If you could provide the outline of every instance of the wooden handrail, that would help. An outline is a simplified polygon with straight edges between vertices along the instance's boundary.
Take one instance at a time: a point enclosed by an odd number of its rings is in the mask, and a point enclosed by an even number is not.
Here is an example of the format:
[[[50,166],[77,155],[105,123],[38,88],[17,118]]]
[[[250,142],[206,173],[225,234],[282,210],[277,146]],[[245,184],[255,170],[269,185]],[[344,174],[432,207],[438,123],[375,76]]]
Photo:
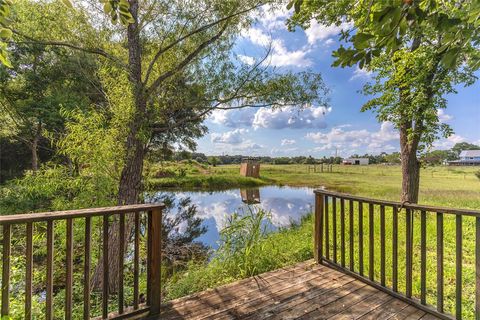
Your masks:
[[[467,216],[469,229],[474,228],[476,232],[469,239],[475,241],[475,318],[480,320],[480,211],[475,210],[437,207],[373,199],[324,190],[315,190],[315,218],[314,251],[317,262],[339,269],[377,288],[411,304],[442,319],[462,319],[463,307],[462,293],[464,289],[463,274],[463,242],[463,222]],[[453,284],[451,280],[445,282],[445,252],[446,243],[455,245],[454,257],[455,279],[455,306],[453,314],[448,313],[452,310],[445,310],[445,286]],[[436,288],[427,288],[427,239],[429,238],[427,225],[428,221],[436,226],[436,232],[430,236],[431,241],[436,241],[436,247],[429,255],[437,254],[434,267],[436,271]],[[445,220],[454,225],[455,237],[445,240],[447,229]],[[436,305],[432,306],[427,303],[427,293],[434,291],[436,298]],[[414,280],[420,282],[418,297],[414,291]],[[387,246],[391,259],[391,265],[386,265]],[[337,234],[337,217],[340,217],[340,234]],[[421,265],[415,274],[414,260]],[[386,230],[391,233],[390,241],[386,241]],[[386,273],[388,269],[391,271],[388,285]],[[448,213],[453,219],[444,219]],[[399,287],[400,278],[405,287]],[[415,260],[419,251],[420,261]],[[398,268],[402,263],[404,270]],[[405,234],[400,236],[399,229]],[[427,215],[431,215],[431,219],[427,220]],[[348,262],[345,257],[348,251]],[[336,241],[340,238],[340,246]],[[418,229],[413,226],[420,224]],[[337,250],[340,254],[340,263]],[[364,272],[368,267],[368,273]]]
[[[0,225],[7,224],[15,224],[31,222],[42,222],[54,220],[64,220],[70,218],[81,218],[99,216],[107,214],[131,213],[158,209],[162,209],[165,207],[163,203],[156,203],[154,204],[144,204],[130,205],[110,207],[92,208],[75,210],[59,211],[36,213],[30,213],[0,216]]]
[[[335,197],[347,200],[352,200],[370,204],[387,206],[408,209],[422,211],[437,212],[441,212],[447,214],[463,215],[468,216],[480,217],[480,210],[466,209],[460,209],[447,207],[433,206],[417,204],[413,204],[406,202],[405,203],[387,200],[383,200],[358,196],[321,189],[314,190],[314,194],[320,194],[331,197]]]
[[[83,320],[91,319],[91,268],[92,253],[93,217],[101,217],[100,228],[102,235],[99,239],[102,248],[101,252],[103,259],[102,269],[101,319],[123,319],[138,318],[140,314],[147,316],[156,316],[160,314],[161,296],[161,285],[162,211],[165,206],[161,203],[62,211],[0,216],[0,226],[2,226],[2,259],[1,316],[10,316],[10,286],[19,287],[20,283],[12,283],[11,270],[13,244],[16,243],[15,256],[24,252],[26,260],[24,284],[25,288],[25,320],[40,316],[32,313],[32,297],[33,259],[35,248],[33,244],[35,225],[46,223],[46,279],[44,284],[45,292],[45,319],[54,319],[54,300],[58,299],[54,290],[58,285],[58,277],[54,277],[56,268],[54,257],[58,256],[55,227],[59,223],[65,223],[66,227],[64,247],[60,251],[65,258],[65,277],[62,283],[65,289],[64,302],[64,319],[73,319],[74,287],[73,274],[75,261],[83,257],[83,290],[82,297],[77,297],[77,303],[83,300]],[[126,259],[124,248],[128,247],[130,242],[134,257],[128,259],[133,265],[133,301],[126,303],[123,290],[124,266]],[[118,269],[119,288],[117,293],[118,307],[115,311],[111,310],[109,286],[111,261]],[[146,302],[140,299],[139,281],[141,269],[147,270],[147,279]],[[74,245],[74,226],[77,221],[82,223],[77,227],[84,227],[82,246]],[[147,256],[140,259],[140,242],[142,230],[146,231]],[[109,244],[111,236],[118,237],[118,250],[113,251],[115,256],[109,256]],[[140,268],[140,262],[146,262],[146,268]],[[83,254],[79,254],[78,249],[83,247]],[[147,225],[142,226],[141,221],[146,221]],[[130,224],[127,229],[127,218]],[[140,219],[143,215],[147,219]]]

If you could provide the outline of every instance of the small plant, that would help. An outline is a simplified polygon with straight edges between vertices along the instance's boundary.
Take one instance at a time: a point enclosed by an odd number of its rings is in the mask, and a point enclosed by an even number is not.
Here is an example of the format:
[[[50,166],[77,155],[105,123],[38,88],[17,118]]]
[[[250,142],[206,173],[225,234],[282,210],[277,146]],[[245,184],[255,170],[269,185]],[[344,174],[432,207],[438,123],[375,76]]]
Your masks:
[[[475,171],[475,175],[480,181],[480,170],[476,172]]]
[[[270,214],[262,209],[257,207],[246,206],[240,212],[236,212],[228,217],[226,227],[220,233],[220,247],[217,254],[218,258],[228,263],[232,268],[236,270],[240,277],[248,277],[256,274],[258,259],[257,254],[264,255],[261,245],[261,240],[265,238],[267,234],[269,225],[271,225]]]

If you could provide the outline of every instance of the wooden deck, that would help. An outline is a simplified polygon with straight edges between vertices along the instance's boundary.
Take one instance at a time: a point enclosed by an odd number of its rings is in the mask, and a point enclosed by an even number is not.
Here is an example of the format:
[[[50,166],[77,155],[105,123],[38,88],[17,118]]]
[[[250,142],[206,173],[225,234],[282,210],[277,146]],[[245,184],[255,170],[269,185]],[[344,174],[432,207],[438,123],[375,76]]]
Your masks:
[[[164,306],[159,319],[300,319],[393,319],[397,320],[404,319],[412,320],[421,319],[426,320],[438,318],[370,286],[350,276],[328,267],[317,264],[312,260],[291,267],[273,271],[254,277],[172,301]]]

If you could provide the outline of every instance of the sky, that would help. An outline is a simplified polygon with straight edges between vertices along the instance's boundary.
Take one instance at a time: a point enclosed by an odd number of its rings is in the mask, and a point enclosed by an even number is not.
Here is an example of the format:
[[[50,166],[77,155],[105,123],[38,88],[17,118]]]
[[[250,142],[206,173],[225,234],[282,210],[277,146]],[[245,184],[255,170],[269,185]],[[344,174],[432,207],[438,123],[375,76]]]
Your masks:
[[[369,98],[360,93],[361,87],[370,80],[371,74],[357,67],[347,68],[336,68],[331,66],[333,59],[331,54],[339,45],[338,34],[342,27],[326,26],[313,22],[307,30],[297,29],[294,33],[286,30],[285,21],[291,14],[286,9],[274,10],[264,6],[256,23],[249,29],[243,32],[236,45],[235,52],[239,58],[246,63],[251,63],[261,57],[267,46],[271,45],[271,56],[267,59],[270,65],[281,71],[312,71],[321,73],[324,81],[329,89],[330,106],[312,106],[300,112],[295,109],[272,110],[268,108],[219,111],[213,112],[205,122],[210,132],[198,141],[198,151],[208,155],[237,154],[257,156],[308,156],[319,157],[337,155],[345,157],[355,154],[394,152],[399,150],[398,133],[390,122],[379,123],[373,112],[360,112],[361,107]],[[439,110],[439,120],[452,126],[454,134],[446,139],[441,139],[435,142],[434,149],[448,149],[458,142],[480,143],[480,80],[470,87],[458,86],[458,93],[447,96],[448,105],[446,110]]]

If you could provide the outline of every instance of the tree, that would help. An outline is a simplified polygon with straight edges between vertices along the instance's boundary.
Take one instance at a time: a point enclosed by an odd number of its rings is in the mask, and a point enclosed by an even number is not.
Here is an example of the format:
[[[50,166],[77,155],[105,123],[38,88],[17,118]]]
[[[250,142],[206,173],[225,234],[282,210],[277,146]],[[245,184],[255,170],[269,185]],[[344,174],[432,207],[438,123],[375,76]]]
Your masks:
[[[428,0],[398,1],[310,1],[296,0],[291,2],[290,6],[295,5],[296,12],[291,21],[291,26],[299,24],[307,28],[309,21],[313,18],[324,24],[348,25],[347,30],[342,32],[342,37],[350,46],[346,48],[342,46],[332,54],[336,59],[333,65],[342,67],[355,65],[375,72],[374,83],[365,86],[364,93],[376,96],[363,106],[362,110],[375,110],[380,121],[391,121],[399,131],[402,166],[402,189],[401,200],[413,203],[418,201],[420,170],[419,154],[433,143],[436,138],[449,136],[452,132],[450,127],[440,122],[437,115],[438,110],[446,107],[445,94],[455,92],[455,84],[471,85],[475,79],[474,71],[480,67],[479,41],[480,37],[480,4],[476,1],[449,2]]]
[[[31,169],[35,172],[39,167],[38,148],[50,149],[50,144],[46,142],[48,136],[59,135],[63,132],[64,120],[62,112],[78,108],[85,108],[92,103],[100,103],[102,97],[96,94],[99,83],[95,76],[96,66],[90,57],[77,52],[70,53],[61,48],[49,48],[41,45],[20,43],[13,45],[10,49],[11,60],[10,68],[0,66],[0,109],[2,113],[2,122],[7,125],[4,129],[5,134],[12,139],[22,142],[30,149],[31,159]]]
[[[98,56],[110,66],[113,79],[122,79],[116,89],[116,95],[121,96],[126,103],[122,141],[122,167],[119,179],[117,205],[138,203],[142,190],[142,175],[144,159],[150,147],[169,143],[180,138],[188,145],[192,136],[203,134],[201,122],[212,110],[267,106],[274,107],[293,106],[302,107],[310,103],[323,104],[325,88],[319,74],[307,73],[297,75],[290,73],[277,74],[266,66],[263,58],[251,67],[231,60],[234,42],[240,31],[251,23],[250,13],[269,1],[264,0],[196,1],[178,1],[152,0],[148,1],[128,0],[130,18],[127,26],[112,26],[109,18],[102,21],[102,15],[95,11],[94,1],[77,2],[72,13],[75,17],[75,23],[71,23],[65,16],[57,13],[61,4],[57,1],[42,3],[24,0],[20,4],[25,4],[18,17],[8,28],[13,32],[16,42],[31,42],[46,46],[62,47]],[[110,267],[110,290],[115,291],[118,286],[117,258],[119,249],[116,228],[112,227],[109,236],[109,256],[113,258]],[[95,286],[100,286],[102,262],[99,262],[94,278]],[[64,30],[55,39],[41,30]],[[29,23],[32,19],[44,26],[35,30]],[[132,226],[131,217],[127,217],[126,224],[129,231]],[[95,21],[95,28],[91,28],[91,21]]]
[[[435,165],[439,165],[449,158],[450,154],[450,151],[446,150],[434,150],[424,154],[422,157],[422,162],[426,164]]]

